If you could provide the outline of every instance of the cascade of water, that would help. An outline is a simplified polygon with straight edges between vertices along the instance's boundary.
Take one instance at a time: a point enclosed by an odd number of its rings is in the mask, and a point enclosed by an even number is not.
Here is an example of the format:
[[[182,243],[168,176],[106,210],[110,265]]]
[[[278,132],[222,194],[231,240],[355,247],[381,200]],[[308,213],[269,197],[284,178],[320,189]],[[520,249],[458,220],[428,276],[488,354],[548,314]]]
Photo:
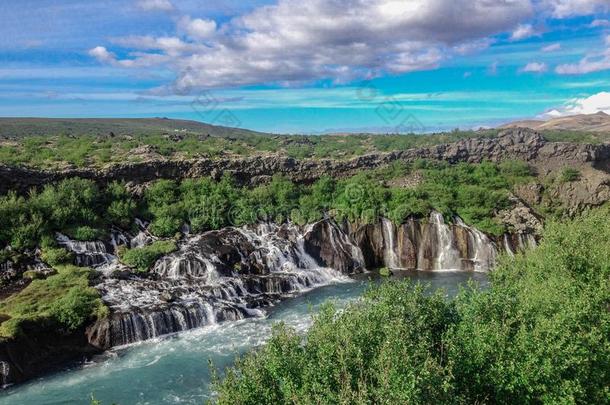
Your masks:
[[[384,265],[390,268],[396,269],[401,267],[399,261],[397,253],[398,248],[396,244],[396,240],[395,236],[396,230],[394,224],[390,220],[386,218],[381,218],[383,234],[384,254]]]
[[[348,279],[338,271],[321,266],[306,250],[305,237],[313,227],[308,227],[304,230],[294,225],[261,224],[253,227],[232,228],[186,237],[180,244],[179,250],[158,260],[150,272],[158,277],[146,278],[133,277],[126,279],[108,278],[98,286],[104,300],[113,309],[109,325],[111,345],[121,345],[219,322],[263,315],[260,307],[269,305],[284,297],[319,286]],[[332,242],[340,246],[350,240],[333,223]],[[239,273],[242,267],[246,269],[257,268],[260,274]],[[356,247],[351,244],[340,248],[350,251]],[[233,265],[235,258],[240,258],[239,266]],[[363,260],[360,251],[355,260]]]
[[[362,251],[349,237],[343,230],[341,230],[337,224],[331,221],[326,221],[330,231],[329,240],[332,247],[332,251],[337,252],[343,252],[352,258],[356,266],[365,269],[365,260]],[[310,233],[315,225],[308,225],[305,235]]]
[[[83,267],[94,267],[110,263],[116,260],[116,256],[108,253],[105,244],[101,241],[80,241],[72,240],[65,235],[58,233],[57,232],[56,239],[59,244],[75,254],[75,265]]]
[[[0,361],[0,387],[3,388],[7,386],[8,385],[10,370],[10,366],[8,362],[4,361]]]
[[[465,229],[469,239],[468,244],[473,254],[466,259],[470,260],[473,263],[475,271],[488,271],[495,263],[498,253],[496,244],[488,236],[482,232],[465,224],[461,218],[457,217],[455,219],[456,225]]]
[[[438,212],[432,212],[430,216],[430,222],[436,234],[438,246],[436,248],[436,256],[434,270],[458,270],[462,269],[460,255],[455,246],[453,234],[449,226],[444,223],[443,215]]]
[[[509,236],[508,234],[504,234],[503,237],[503,241],[504,249],[507,254],[512,257],[514,257],[515,253],[513,250],[513,249],[509,240]]]
[[[13,269],[13,263],[10,261],[6,261],[8,262],[0,263],[0,272],[3,273],[7,273],[12,271]]]
[[[342,229],[329,219],[302,228],[293,224],[278,225],[266,223],[240,228],[227,228],[198,235],[186,235],[180,243],[179,250],[158,260],[147,277],[129,276],[106,277],[97,287],[112,313],[107,323],[111,345],[121,345],[219,322],[263,315],[262,308],[270,305],[285,297],[319,286],[348,279],[338,271],[321,265],[308,251],[307,246],[323,246],[343,257],[354,267],[365,267],[362,251]],[[483,271],[493,264],[498,249],[488,236],[456,219],[456,225],[450,226],[444,223],[442,214],[431,213],[430,222],[418,247],[418,264],[427,263],[425,269],[440,270],[456,270],[471,269]],[[388,219],[381,221],[385,264],[390,267],[400,268],[398,230]],[[465,235],[468,253],[459,254],[457,235]],[[521,236],[520,244],[532,243],[527,236]],[[322,260],[324,255],[317,251],[314,255]],[[126,241],[117,237],[116,241],[122,243]],[[102,246],[94,248],[102,252]],[[507,238],[504,245],[510,245]],[[113,261],[115,268],[120,265]]]

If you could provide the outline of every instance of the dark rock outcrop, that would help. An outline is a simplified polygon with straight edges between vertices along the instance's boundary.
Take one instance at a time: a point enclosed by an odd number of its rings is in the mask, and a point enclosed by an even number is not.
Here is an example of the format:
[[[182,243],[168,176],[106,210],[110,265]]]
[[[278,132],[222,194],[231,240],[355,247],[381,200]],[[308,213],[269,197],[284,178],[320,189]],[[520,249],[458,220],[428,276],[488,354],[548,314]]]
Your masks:
[[[464,162],[499,161],[509,159],[517,159],[535,163],[563,165],[571,163],[593,163],[602,166],[610,157],[610,145],[589,145],[566,143],[546,142],[539,133],[528,129],[508,129],[495,138],[469,138],[453,143],[386,153],[377,153],[361,156],[345,161],[323,159],[311,160],[297,160],[289,157],[271,156],[259,156],[241,159],[212,159],[206,158],[187,160],[153,160],[137,163],[114,164],[104,169],[82,168],[50,171],[0,165],[0,195],[12,190],[24,193],[31,188],[73,177],[88,178],[103,184],[117,179],[139,185],[159,178],[180,179],[206,176],[219,177],[224,173],[231,173],[241,185],[254,185],[268,181],[275,174],[280,173],[299,183],[310,183],[327,174],[337,177],[346,177],[357,173],[362,170],[374,169],[396,161],[412,162],[418,159],[443,160],[451,163]]]
[[[15,338],[0,340],[0,383],[4,386],[22,382],[55,369],[61,365],[65,365],[70,362],[82,361],[102,351],[90,344],[83,329],[68,333],[57,330],[51,325],[36,323],[22,323],[23,334]]]

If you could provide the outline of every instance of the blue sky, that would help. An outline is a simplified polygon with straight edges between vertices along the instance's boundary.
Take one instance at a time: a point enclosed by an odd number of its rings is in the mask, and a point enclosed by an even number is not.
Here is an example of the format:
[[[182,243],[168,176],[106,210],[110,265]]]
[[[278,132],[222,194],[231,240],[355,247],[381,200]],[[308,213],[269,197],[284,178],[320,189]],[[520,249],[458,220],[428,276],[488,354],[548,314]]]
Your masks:
[[[386,0],[278,0],[274,1],[114,0],[99,2],[64,0],[4,0],[0,5],[0,116],[91,117],[155,117],[185,118],[274,132],[313,133],[332,131],[374,131],[431,130],[488,126],[520,118],[548,117],[610,110],[610,0]]]

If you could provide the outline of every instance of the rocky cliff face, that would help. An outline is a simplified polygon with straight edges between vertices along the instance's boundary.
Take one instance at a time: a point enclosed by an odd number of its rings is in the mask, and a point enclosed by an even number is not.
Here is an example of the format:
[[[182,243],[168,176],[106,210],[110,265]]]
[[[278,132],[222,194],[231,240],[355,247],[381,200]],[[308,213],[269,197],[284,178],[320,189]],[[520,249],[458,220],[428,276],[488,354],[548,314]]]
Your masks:
[[[275,156],[264,156],[242,159],[197,159],[181,161],[163,160],[114,165],[104,169],[81,168],[58,171],[37,170],[0,165],[0,195],[14,189],[25,193],[31,188],[73,177],[87,178],[102,183],[118,180],[140,184],[161,178],[180,179],[207,176],[218,178],[224,173],[231,173],[242,185],[253,185],[265,182],[276,173],[281,173],[298,183],[310,183],[326,174],[338,177],[347,177],[360,171],[380,167],[396,161],[412,162],[418,159],[443,160],[451,163],[464,162],[499,161],[509,159],[518,159],[530,162],[543,170],[547,168],[586,164],[604,167],[610,159],[610,145],[590,145],[546,142],[540,134],[531,129],[507,129],[495,138],[465,139],[454,143],[394,152],[370,154],[345,161],[325,160],[297,160],[292,158]]]

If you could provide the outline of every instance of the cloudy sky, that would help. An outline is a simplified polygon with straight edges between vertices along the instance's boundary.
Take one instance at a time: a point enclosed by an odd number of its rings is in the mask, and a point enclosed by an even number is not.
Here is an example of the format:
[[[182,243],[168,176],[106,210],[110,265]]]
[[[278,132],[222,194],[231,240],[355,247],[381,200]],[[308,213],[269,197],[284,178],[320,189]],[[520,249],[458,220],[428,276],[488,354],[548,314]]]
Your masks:
[[[184,118],[275,132],[305,132],[420,129],[431,130],[492,125],[515,119],[610,111],[610,0],[248,0],[109,0],[96,2],[67,0],[1,0],[0,5],[0,116],[95,117],[163,117]]]

